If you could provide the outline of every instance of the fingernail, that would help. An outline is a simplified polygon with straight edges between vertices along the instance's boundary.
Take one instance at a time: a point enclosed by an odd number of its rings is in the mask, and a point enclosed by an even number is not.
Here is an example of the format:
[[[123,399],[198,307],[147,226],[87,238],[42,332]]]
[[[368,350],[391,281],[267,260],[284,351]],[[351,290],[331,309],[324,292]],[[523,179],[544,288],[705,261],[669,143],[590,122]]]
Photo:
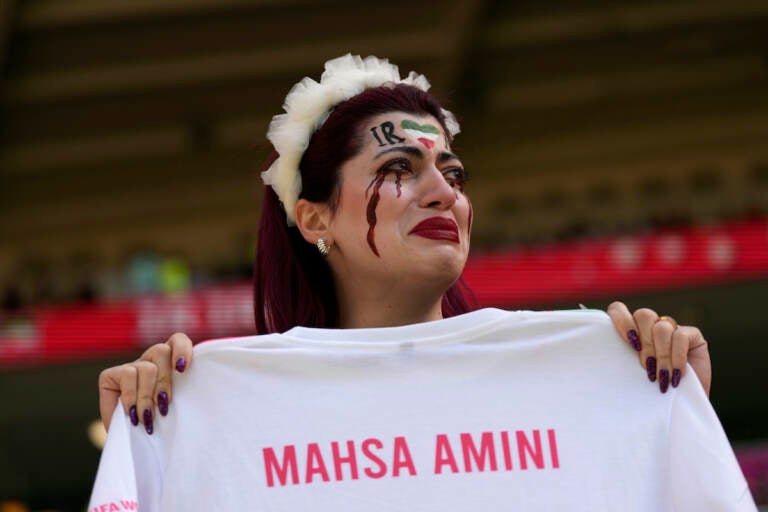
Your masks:
[[[159,411],[162,416],[166,416],[168,412],[168,397],[166,391],[162,391],[158,393],[157,399],[158,407]]]
[[[152,411],[149,409],[145,409],[143,413],[144,424],[146,432],[151,435],[153,432],[153,424]]]
[[[634,329],[630,329],[627,333],[630,345],[638,352],[641,350],[641,346],[638,334]]]
[[[676,388],[679,384],[681,379],[681,370],[677,368],[673,369],[673,370],[671,382],[672,386]]]
[[[137,409],[135,405],[132,405],[129,410],[129,415],[131,423],[135,426],[137,426],[139,422],[138,414],[137,413]]]
[[[657,367],[656,358],[652,356],[649,356],[646,361],[646,368],[648,377],[651,382],[655,382],[656,378],[656,371]]]
[[[179,357],[176,363],[175,367],[177,371],[181,373],[185,371],[186,365],[186,361],[184,357]]]
[[[666,393],[669,385],[669,370],[665,368],[660,370],[659,375],[659,383],[660,389],[662,393]]]

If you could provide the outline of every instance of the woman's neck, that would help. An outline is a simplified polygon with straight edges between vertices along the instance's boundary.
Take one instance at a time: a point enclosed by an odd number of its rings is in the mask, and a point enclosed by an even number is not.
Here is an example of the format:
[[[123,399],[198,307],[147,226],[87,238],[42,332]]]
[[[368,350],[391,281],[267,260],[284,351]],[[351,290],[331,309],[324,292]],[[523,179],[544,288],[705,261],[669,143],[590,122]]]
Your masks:
[[[363,294],[357,293],[352,296],[349,291],[337,288],[339,308],[339,328],[364,328],[400,326],[442,319],[442,294],[438,296],[427,296],[417,293],[396,293],[390,289],[390,293],[382,293],[381,289],[374,294]]]

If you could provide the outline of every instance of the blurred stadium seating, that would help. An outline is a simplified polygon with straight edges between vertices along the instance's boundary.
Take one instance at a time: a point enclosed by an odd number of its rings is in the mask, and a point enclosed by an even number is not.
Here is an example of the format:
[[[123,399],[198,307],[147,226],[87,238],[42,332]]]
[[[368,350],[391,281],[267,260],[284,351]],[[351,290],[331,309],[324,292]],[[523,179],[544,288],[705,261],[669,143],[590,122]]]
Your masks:
[[[85,433],[97,415],[96,378],[101,368],[137,355],[142,347],[181,329],[201,338],[246,334],[251,328],[248,283],[261,195],[258,170],[269,151],[264,136],[269,118],[278,112],[287,89],[303,75],[318,77],[324,60],[348,52],[389,57],[404,72],[415,69],[431,78],[434,93],[457,113],[463,129],[454,146],[473,176],[467,189],[474,204],[473,255],[466,274],[481,303],[513,308],[604,307],[611,298],[651,307],[701,327],[710,341],[715,370],[712,398],[760,502],[768,503],[768,404],[765,299],[768,295],[768,45],[768,4],[763,0],[520,2],[465,0],[376,2],[288,0],[6,0],[0,3],[0,388],[0,510],[83,510],[99,455]]]

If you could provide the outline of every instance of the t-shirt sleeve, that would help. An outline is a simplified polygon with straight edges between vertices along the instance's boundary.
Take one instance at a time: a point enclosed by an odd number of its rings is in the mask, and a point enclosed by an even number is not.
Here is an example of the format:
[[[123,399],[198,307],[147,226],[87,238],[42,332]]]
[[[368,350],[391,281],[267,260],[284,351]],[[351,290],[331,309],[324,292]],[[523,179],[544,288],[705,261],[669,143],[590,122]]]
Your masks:
[[[701,512],[716,511],[748,511],[753,512],[757,510],[747,484],[726,435],[714,410],[690,365],[687,370],[687,378],[683,379],[675,394],[671,415],[669,438],[669,470],[668,481],[673,511],[678,512],[693,510]]]
[[[123,405],[119,402],[113,414],[106,442],[101,457],[93,489],[87,510],[140,510],[144,512],[160,511],[159,504],[162,481],[161,471],[152,442],[140,427],[133,427],[123,411]]]

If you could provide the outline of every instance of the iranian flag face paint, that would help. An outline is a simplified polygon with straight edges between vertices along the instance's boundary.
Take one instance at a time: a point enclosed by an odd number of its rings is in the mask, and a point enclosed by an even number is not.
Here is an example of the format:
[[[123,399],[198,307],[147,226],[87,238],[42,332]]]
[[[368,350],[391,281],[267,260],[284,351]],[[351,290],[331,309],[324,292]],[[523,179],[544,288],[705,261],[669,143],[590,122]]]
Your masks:
[[[423,144],[426,148],[431,149],[435,145],[440,133],[438,128],[430,124],[420,124],[406,119],[401,122],[401,128],[411,136]]]

